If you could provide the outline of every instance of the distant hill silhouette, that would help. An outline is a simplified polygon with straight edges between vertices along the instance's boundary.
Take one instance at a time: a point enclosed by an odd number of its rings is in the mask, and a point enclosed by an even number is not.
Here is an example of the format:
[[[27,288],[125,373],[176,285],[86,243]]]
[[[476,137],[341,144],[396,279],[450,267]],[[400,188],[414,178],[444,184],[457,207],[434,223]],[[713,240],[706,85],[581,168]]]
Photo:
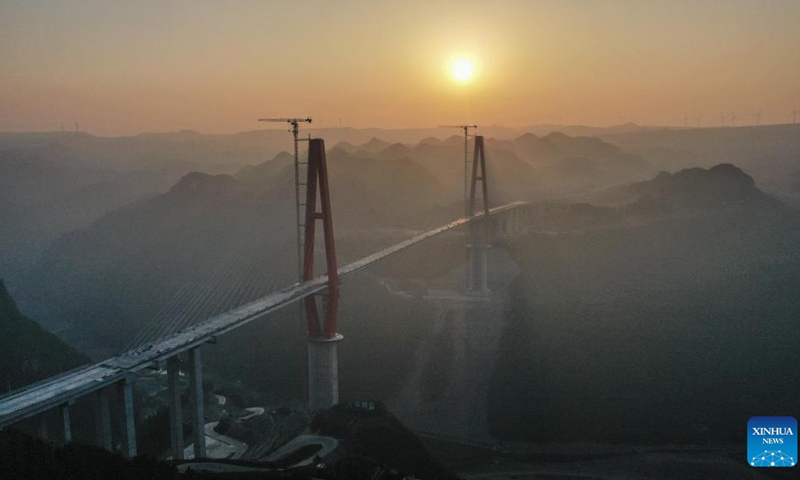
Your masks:
[[[491,196],[498,201],[535,198],[542,195],[540,191],[544,186],[564,192],[639,179],[650,170],[649,164],[639,156],[630,154],[611,144],[597,138],[585,137],[572,137],[560,132],[552,132],[542,138],[530,132],[511,140],[500,140],[488,136],[485,141]],[[414,145],[394,143],[372,155],[380,159],[410,158],[435,174],[445,187],[450,196],[455,199],[463,195],[464,169],[464,136],[452,135],[443,140],[433,137],[426,138]],[[373,139],[363,146],[351,146],[350,151],[362,156],[387,143]],[[473,154],[470,150],[467,161],[472,161]]]
[[[0,281],[0,329],[3,333],[3,347],[0,351],[0,393],[15,389],[59,373],[90,362],[89,358],[79,353],[56,336],[46,331],[35,322],[21,313],[1,279]]]
[[[347,141],[341,141],[333,145],[333,148],[338,148],[344,150],[344,151],[349,153],[354,151],[358,148],[357,147],[351,143]]]
[[[273,187],[279,175],[294,164],[294,156],[287,152],[281,152],[271,160],[259,163],[252,166],[245,166],[235,173],[234,178],[247,187],[255,189],[259,188],[266,189]],[[266,184],[260,183],[269,180],[270,183]]]
[[[572,137],[560,132],[552,132],[543,137],[538,137],[530,132],[519,137],[512,142],[517,153],[522,157],[537,165],[550,166],[569,159],[581,158],[589,161],[593,166],[586,172],[586,176],[597,175],[599,171],[593,171],[594,167],[608,174],[623,175],[633,173],[637,173],[647,169],[648,165],[640,156],[627,153],[615,145],[594,137]]]
[[[685,169],[673,174],[662,172],[651,180],[634,184],[626,188],[627,192],[639,198],[626,207],[627,211],[636,212],[680,211],[684,210],[740,207],[757,208],[779,208],[781,203],[756,188],[754,179],[732,164],[719,164],[709,169],[697,168]]]
[[[601,138],[626,150],[643,156],[658,170],[676,171],[683,168],[696,167],[708,168],[723,162],[734,164],[749,173],[763,191],[800,206],[800,195],[791,189],[792,178],[790,174],[797,171],[800,158],[800,124],[702,128],[667,129],[612,134],[603,134]]]
[[[435,137],[428,137],[421,139],[418,144],[430,144],[437,145],[441,144],[441,140],[439,138]]]
[[[168,195],[176,196],[193,195],[222,195],[234,192],[238,186],[238,182],[231,176],[222,174],[214,175],[210,175],[199,172],[191,172],[186,175],[175,185],[169,190]]]
[[[365,143],[360,146],[359,149],[371,153],[378,153],[390,146],[390,143],[380,139],[374,137]]]
[[[410,148],[401,143],[395,143],[390,145],[381,151],[377,153],[378,158],[388,160],[392,160],[400,158],[409,155]]]
[[[0,191],[7,201],[0,200],[0,251],[13,252],[13,255],[0,255],[0,270],[10,284],[17,285],[48,244],[67,231],[87,226],[107,213],[125,205],[164,191],[189,171],[202,170],[212,173],[225,172],[262,158],[259,144],[238,137],[220,138],[187,131],[170,134],[145,134],[133,137],[104,138],[82,133],[54,133],[0,134]]]

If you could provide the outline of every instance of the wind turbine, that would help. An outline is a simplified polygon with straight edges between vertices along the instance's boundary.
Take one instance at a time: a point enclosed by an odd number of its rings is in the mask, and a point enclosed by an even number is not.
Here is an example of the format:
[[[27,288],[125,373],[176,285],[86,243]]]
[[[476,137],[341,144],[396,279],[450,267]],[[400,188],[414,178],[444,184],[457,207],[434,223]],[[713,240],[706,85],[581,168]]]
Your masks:
[[[731,118],[731,124],[734,128],[736,125],[736,120],[738,117],[732,111]]]
[[[761,109],[760,109],[754,114],[752,115],[756,117],[756,124],[757,126],[760,125]]]
[[[696,116],[695,117],[696,122],[696,126],[698,129],[700,125],[700,121],[703,115],[701,114]]]

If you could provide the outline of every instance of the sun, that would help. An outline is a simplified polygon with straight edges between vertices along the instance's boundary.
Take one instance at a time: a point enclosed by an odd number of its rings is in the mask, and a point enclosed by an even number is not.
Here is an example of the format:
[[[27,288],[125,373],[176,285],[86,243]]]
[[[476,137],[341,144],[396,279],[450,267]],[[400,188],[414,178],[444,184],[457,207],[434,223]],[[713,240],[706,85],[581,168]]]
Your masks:
[[[450,74],[455,81],[462,84],[470,82],[473,78],[475,74],[475,68],[473,62],[465,58],[457,58],[452,64],[450,70]]]

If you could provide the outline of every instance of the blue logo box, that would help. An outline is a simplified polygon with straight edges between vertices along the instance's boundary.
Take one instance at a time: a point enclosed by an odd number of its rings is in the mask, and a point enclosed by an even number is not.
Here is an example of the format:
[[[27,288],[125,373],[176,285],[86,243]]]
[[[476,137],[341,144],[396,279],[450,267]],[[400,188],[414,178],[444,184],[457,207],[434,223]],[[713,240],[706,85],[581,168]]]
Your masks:
[[[797,422],[796,418],[785,416],[760,416],[753,417],[748,421],[747,432],[747,463],[753,467],[794,467],[798,461]]]

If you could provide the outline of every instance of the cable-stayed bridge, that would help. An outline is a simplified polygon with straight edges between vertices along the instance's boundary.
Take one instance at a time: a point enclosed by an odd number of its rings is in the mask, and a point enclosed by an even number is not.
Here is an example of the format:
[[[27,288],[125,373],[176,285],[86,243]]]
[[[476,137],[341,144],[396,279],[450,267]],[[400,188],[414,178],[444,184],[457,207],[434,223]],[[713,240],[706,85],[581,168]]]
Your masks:
[[[125,352],[100,362],[53,377],[0,397],[0,429],[22,420],[38,416],[55,409],[59,410],[64,441],[72,441],[72,423],[69,407],[79,398],[94,394],[96,398],[96,422],[98,441],[105,449],[113,449],[110,404],[115,389],[123,419],[120,438],[122,453],[134,457],[137,453],[131,378],[137,373],[166,361],[173,458],[183,458],[182,401],[178,384],[180,355],[188,353],[189,403],[192,432],[201,432],[194,440],[195,458],[206,457],[201,346],[222,335],[298,301],[304,301],[308,331],[308,404],[312,412],[338,404],[338,374],[336,344],[343,338],[336,331],[339,281],[380,261],[436,236],[460,227],[468,229],[467,294],[480,297],[488,295],[487,281],[489,237],[493,226],[507,233],[516,230],[525,211],[526,202],[514,202],[489,209],[483,137],[476,135],[467,215],[370,254],[341,267],[336,262],[324,142],[320,139],[310,139],[305,209],[303,270],[302,281],[212,316],[205,321],[189,326],[174,312],[166,310],[157,315],[158,322],[148,325]],[[322,222],[327,274],[314,276],[316,224]],[[325,311],[321,318],[317,311],[316,294],[326,294]],[[479,211],[475,211],[478,195],[483,196]]]

